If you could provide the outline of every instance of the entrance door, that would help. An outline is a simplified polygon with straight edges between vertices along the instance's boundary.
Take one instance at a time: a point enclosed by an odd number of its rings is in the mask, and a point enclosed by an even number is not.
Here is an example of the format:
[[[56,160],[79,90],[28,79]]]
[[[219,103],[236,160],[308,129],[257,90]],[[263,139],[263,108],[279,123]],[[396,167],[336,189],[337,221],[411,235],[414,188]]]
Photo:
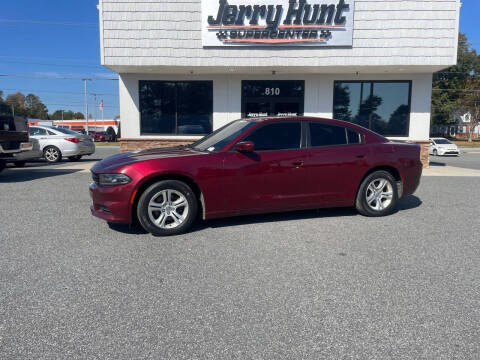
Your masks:
[[[276,80],[272,81],[266,80],[257,80],[253,81],[242,81],[242,118],[273,116],[299,116],[303,115],[304,103],[304,81],[295,80],[291,81],[287,80]]]

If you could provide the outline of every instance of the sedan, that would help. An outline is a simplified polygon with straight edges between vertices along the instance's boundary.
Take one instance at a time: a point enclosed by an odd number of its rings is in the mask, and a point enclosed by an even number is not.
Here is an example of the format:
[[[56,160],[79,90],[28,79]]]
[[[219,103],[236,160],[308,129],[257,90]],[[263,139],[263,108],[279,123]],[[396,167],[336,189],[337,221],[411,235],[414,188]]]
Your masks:
[[[429,153],[432,155],[436,156],[443,155],[459,155],[459,150],[456,144],[455,144],[444,138],[431,138],[430,141]]]
[[[95,151],[95,146],[90,137],[68,129],[48,126],[31,126],[29,129],[29,133],[30,137],[39,141],[40,149],[46,161],[52,163],[60,162],[63,157],[67,157],[71,161],[78,161],[85,155],[92,155]]]
[[[96,163],[92,169],[93,182],[89,188],[93,202],[91,208],[92,214],[109,222],[131,223],[137,219],[145,230],[155,235],[172,235],[187,231],[199,216],[204,219],[273,212],[331,207],[346,207],[355,206],[359,213],[368,216],[384,216],[392,213],[399,198],[414,193],[419,184],[422,172],[419,144],[395,143],[369,130],[348,122],[302,117],[298,118],[259,118],[234,121],[189,146],[145,150],[115,155]]]

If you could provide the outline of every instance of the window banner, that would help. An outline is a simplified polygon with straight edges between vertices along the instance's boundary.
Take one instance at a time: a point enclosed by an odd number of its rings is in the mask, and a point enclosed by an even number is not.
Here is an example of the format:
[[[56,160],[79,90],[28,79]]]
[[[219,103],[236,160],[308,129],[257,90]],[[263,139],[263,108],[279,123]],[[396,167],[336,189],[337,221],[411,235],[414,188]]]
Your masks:
[[[352,46],[353,38],[354,0],[202,0],[202,42],[204,47],[243,46],[308,46],[325,47]]]

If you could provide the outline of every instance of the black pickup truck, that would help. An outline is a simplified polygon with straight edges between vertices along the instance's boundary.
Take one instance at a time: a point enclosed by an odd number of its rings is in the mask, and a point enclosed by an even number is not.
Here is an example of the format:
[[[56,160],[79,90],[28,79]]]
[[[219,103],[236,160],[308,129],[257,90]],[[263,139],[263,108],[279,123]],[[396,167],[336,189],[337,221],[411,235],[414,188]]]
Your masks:
[[[29,142],[28,127],[28,123],[26,119],[21,117],[14,117],[10,115],[0,115],[0,172],[5,168],[7,162],[10,162],[16,153],[32,150],[32,143]]]

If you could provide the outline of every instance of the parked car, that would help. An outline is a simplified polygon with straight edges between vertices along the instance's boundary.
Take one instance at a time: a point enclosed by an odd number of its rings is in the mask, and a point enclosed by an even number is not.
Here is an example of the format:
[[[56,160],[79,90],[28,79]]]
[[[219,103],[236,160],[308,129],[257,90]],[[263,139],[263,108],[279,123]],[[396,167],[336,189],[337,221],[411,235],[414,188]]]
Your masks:
[[[371,131],[351,123],[332,120],[302,117],[298,118],[268,118],[239,120],[228,124],[190,146],[147,150],[115,155],[96,163],[92,169],[93,182],[90,187],[93,203],[91,210],[93,215],[111,222],[131,223],[136,217],[144,229],[155,235],[172,235],[188,230],[199,213],[203,219],[208,219],[238,215],[314,208],[355,206],[360,213],[367,216],[384,216],[393,212],[399,198],[412,194],[419,184],[422,171],[419,144],[395,143]]]
[[[27,128],[28,128],[28,123],[26,119],[21,117],[15,117],[8,115],[0,115],[0,173],[6,166],[6,162],[14,162],[14,156],[23,152],[32,150],[33,146],[29,139]]]
[[[430,140],[429,153],[432,155],[436,156],[443,155],[459,155],[459,150],[456,144],[455,144],[444,138],[433,138],[431,139]]]
[[[90,137],[68,129],[48,126],[31,126],[29,129],[30,137],[38,140],[43,156],[47,162],[53,163],[61,161],[62,157],[66,157],[71,161],[79,161],[83,155],[92,155],[95,151],[95,146]]]
[[[89,134],[93,141],[108,142],[112,141],[112,137],[111,135],[104,131],[97,132],[93,131],[90,131]]]

